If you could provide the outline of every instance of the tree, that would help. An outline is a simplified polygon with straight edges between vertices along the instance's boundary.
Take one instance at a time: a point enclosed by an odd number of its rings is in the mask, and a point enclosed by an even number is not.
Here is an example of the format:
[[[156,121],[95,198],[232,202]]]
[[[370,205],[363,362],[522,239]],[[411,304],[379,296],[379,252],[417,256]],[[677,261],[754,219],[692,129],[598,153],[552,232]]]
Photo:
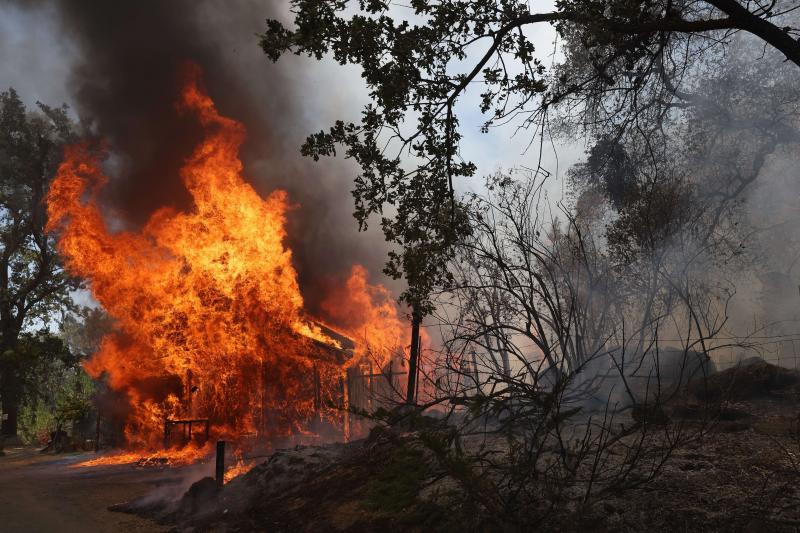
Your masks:
[[[547,529],[559,515],[611,492],[618,493],[654,479],[677,447],[702,433],[703,428],[674,415],[688,381],[702,387],[704,376],[714,368],[705,349],[724,329],[730,295],[725,286],[711,286],[695,271],[704,269],[715,252],[713,244],[696,243],[686,225],[674,231],[689,235],[663,250],[645,249],[627,261],[616,256],[586,223],[563,206],[556,219],[545,198],[542,174],[511,172],[490,177],[484,194],[469,197],[472,234],[457,246],[453,286],[442,292],[436,313],[444,339],[434,397],[450,408],[452,431],[431,447],[439,460],[477,506],[517,530]],[[495,352],[505,351],[511,362],[508,369],[496,361]],[[470,450],[469,441],[482,443]]]
[[[46,215],[44,200],[49,184],[62,155],[62,146],[75,138],[73,125],[68,116],[66,107],[54,108],[39,103],[37,113],[28,113],[16,92],[11,89],[0,94],[0,400],[4,416],[0,430],[3,436],[16,436],[20,403],[28,360],[20,346],[21,335],[50,323],[56,314],[69,304],[69,291],[78,288],[78,281],[68,276],[55,249],[53,237],[45,233]]]
[[[26,331],[20,334],[13,353],[18,360],[17,378],[20,386],[20,411],[18,423],[20,436],[28,442],[46,442],[54,430],[61,430],[66,425],[87,417],[91,409],[91,398],[94,387],[91,380],[81,367],[81,354],[72,352],[66,342],[58,335],[45,328],[39,331]]]
[[[359,64],[372,100],[364,109],[360,123],[338,120],[332,128],[309,136],[301,151],[315,159],[336,154],[338,146],[362,168],[353,188],[358,223],[363,230],[372,215],[378,215],[387,241],[395,244],[385,271],[396,279],[405,275],[409,288],[401,297],[418,317],[431,313],[431,290],[449,281],[446,265],[457,242],[469,233],[469,223],[455,197],[454,182],[474,175],[476,166],[461,156],[458,102],[471,87],[482,85],[480,109],[486,116],[483,130],[515,120],[542,136],[552,127],[573,136],[582,131],[603,135],[612,145],[630,129],[657,128],[667,116],[688,103],[681,96],[703,73],[702,64],[722,56],[732,37],[744,31],[800,66],[800,44],[790,16],[797,6],[759,0],[742,4],[735,0],[681,1],[559,0],[551,12],[531,13],[530,2],[518,0],[410,0],[405,4],[379,0],[291,0],[294,28],[270,19],[260,45],[271,60],[276,61],[286,52],[320,59],[329,54],[340,64]],[[535,49],[528,30],[539,23],[555,26],[564,58],[548,70],[543,54]],[[383,214],[390,205],[395,215]]]
[[[692,239],[714,248],[719,259],[713,267],[714,277],[723,269],[729,277],[738,269],[737,281],[741,281],[746,268],[752,274],[761,270],[774,258],[788,256],[786,235],[781,236],[782,245],[768,250],[764,242],[775,238],[775,221],[787,223],[786,217],[769,216],[770,207],[751,203],[761,180],[770,179],[773,188],[783,180],[776,166],[794,159],[799,136],[800,70],[782,68],[784,60],[776,54],[764,53],[751,36],[739,36],[730,42],[726,56],[709,59],[690,87],[674,92],[673,111],[654,120],[641,120],[636,128],[619,137],[600,136],[588,151],[586,161],[573,167],[569,172],[570,184],[580,216],[594,216],[615,256],[629,259],[669,249],[692,228]],[[770,225],[764,222],[764,215],[774,220]],[[787,264],[792,264],[793,257],[786,257]]]
[[[99,307],[83,307],[65,315],[61,323],[60,335],[70,352],[83,359],[87,358],[97,352],[103,338],[114,330],[115,320]]]

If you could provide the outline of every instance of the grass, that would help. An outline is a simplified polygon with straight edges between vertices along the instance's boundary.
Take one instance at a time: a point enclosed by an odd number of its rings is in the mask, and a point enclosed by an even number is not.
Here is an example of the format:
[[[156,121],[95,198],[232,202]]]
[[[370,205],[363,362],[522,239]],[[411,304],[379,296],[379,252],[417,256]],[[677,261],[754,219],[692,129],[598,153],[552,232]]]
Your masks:
[[[405,446],[398,446],[388,456],[378,472],[368,482],[366,488],[366,502],[374,510],[387,513],[397,513],[415,505],[418,494],[426,477],[427,466],[422,451]]]

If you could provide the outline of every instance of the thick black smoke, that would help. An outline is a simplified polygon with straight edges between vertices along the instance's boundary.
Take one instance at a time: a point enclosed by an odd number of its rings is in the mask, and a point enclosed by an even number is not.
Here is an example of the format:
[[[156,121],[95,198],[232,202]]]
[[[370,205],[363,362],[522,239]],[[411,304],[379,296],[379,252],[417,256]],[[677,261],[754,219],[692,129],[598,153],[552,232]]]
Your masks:
[[[186,209],[189,200],[177,172],[201,136],[196,121],[175,112],[180,65],[188,59],[199,64],[205,73],[205,84],[222,113],[245,123],[249,136],[242,153],[247,175],[262,194],[277,187],[286,189],[298,207],[291,215],[290,240],[303,291],[313,312],[328,280],[344,276],[353,262],[363,263],[374,275],[380,272],[385,249],[379,236],[358,234],[351,212],[350,180],[353,174],[342,162],[315,163],[303,159],[297,151],[307,131],[309,102],[304,100],[305,88],[297,85],[298,72],[285,62],[271,64],[258,47],[257,33],[264,30],[266,18],[279,16],[283,2],[237,0],[221,2],[212,0],[140,0],[129,2],[49,0],[57,5],[66,38],[78,44],[81,54],[68,82],[78,116],[90,121],[96,133],[108,141],[113,155],[109,161],[113,177],[106,196],[107,207],[126,224],[136,226],[145,221],[153,210],[166,205]]]

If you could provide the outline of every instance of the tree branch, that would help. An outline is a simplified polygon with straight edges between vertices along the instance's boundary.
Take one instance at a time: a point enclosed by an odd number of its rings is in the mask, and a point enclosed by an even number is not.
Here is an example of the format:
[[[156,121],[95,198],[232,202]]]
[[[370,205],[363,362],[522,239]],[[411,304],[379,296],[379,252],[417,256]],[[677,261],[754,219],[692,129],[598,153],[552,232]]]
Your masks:
[[[800,44],[784,29],[752,13],[735,0],[706,0],[712,5],[729,16],[733,23],[733,27],[746,31],[762,39],[784,54],[788,59],[800,67]]]

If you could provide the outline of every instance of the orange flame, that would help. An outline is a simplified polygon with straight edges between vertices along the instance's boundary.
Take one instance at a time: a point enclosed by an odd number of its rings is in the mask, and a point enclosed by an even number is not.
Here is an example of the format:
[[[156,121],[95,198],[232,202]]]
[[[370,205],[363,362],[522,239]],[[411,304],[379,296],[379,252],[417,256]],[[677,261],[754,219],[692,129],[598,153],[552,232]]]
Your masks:
[[[121,451],[103,455],[72,465],[77,468],[110,465],[132,464],[143,467],[156,466],[180,466],[201,461],[212,454],[211,444],[201,445],[190,443],[181,449],[175,448],[153,452],[144,452],[140,450],[131,452]]]
[[[233,479],[250,471],[257,463],[256,461],[244,459],[241,455],[236,457],[236,463],[232,466],[226,469],[223,477],[225,485]]]
[[[243,125],[219,114],[212,100],[200,88],[199,69],[192,69],[178,108],[196,114],[206,134],[181,171],[181,177],[193,200],[194,208],[186,213],[164,208],[154,213],[140,232],[110,232],[96,200],[107,179],[87,144],[68,148],[48,195],[48,231],[59,232],[58,247],[70,272],[86,279],[93,296],[117,322],[117,331],[105,337],[98,352],[84,366],[93,377],[105,376],[110,387],[127,395],[130,408],[124,431],[129,445],[152,450],[162,445],[166,419],[209,418],[214,436],[236,437],[247,434],[277,435],[299,430],[314,410],[312,367],[318,372],[323,404],[335,402],[343,367],[325,354],[341,357],[341,344],[304,316],[302,299],[290,251],[284,246],[286,217],[289,204],[285,191],[275,191],[263,200],[243,178],[238,149],[246,137]],[[384,346],[402,344],[401,322],[386,289],[368,286],[364,269],[357,266],[346,289],[348,300],[364,306],[360,319],[346,320],[331,307],[331,316],[344,320],[343,330],[358,332],[366,323],[377,323],[370,329]],[[378,297],[378,314],[371,312]],[[362,346],[355,353],[366,353]]]
[[[352,362],[368,360],[379,365],[385,364],[394,351],[400,350],[403,344],[402,340],[408,333],[390,291],[382,286],[369,284],[367,271],[362,265],[354,265],[345,284],[331,290],[327,298],[322,302],[321,306],[329,320],[337,324],[341,330],[357,342],[355,351],[357,356]]]

